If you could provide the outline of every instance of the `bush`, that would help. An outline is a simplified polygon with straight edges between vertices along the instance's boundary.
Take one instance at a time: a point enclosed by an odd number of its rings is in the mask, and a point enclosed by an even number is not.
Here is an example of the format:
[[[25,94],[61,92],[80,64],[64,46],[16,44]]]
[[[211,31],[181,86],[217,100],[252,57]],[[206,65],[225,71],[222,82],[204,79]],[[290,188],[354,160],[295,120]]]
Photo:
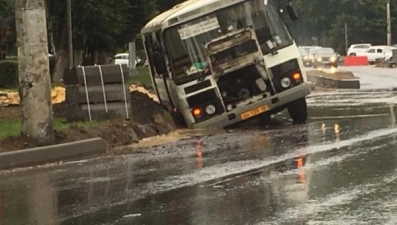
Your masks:
[[[4,61],[0,61],[0,88],[14,88],[18,87],[18,61],[6,60]]]
[[[17,88],[19,83],[18,78],[18,61],[16,60],[7,60],[3,61],[0,61],[0,88]],[[55,58],[50,56],[49,60],[50,74],[53,74],[53,70],[55,65]]]

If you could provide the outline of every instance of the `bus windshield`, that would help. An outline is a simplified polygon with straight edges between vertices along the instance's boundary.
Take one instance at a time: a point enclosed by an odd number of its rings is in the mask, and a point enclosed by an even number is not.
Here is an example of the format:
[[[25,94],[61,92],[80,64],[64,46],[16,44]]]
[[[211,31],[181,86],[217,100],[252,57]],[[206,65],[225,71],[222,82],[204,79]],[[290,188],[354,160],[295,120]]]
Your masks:
[[[204,70],[206,66],[206,59],[204,55],[204,44],[214,39],[234,31],[253,26],[263,54],[268,54],[278,49],[291,45],[293,41],[280,15],[277,7],[273,0],[251,0],[246,2],[236,4],[187,22],[183,24],[172,27],[165,30],[165,39],[171,64],[174,80],[178,84],[188,82],[200,77],[200,71]],[[273,48],[269,48],[269,40],[272,44]]]

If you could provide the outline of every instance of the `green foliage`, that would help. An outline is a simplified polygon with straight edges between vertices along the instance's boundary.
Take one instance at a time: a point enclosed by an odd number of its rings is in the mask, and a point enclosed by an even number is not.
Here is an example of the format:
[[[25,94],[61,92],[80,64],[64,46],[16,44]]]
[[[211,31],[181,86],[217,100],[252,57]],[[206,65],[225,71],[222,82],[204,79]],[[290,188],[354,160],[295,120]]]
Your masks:
[[[17,136],[21,134],[22,127],[22,123],[21,119],[3,119],[5,120],[0,120],[0,127],[1,127],[5,129],[0,129],[0,140],[2,140],[6,138],[11,137]],[[94,122],[79,122],[67,123],[65,118],[54,118],[54,129],[61,131],[63,131],[69,129],[69,127],[73,126],[82,127],[96,127],[100,126],[103,122],[92,121]]]
[[[74,48],[85,50],[85,55],[91,55],[96,51],[106,51],[112,53],[122,50],[124,51],[128,49],[128,42],[132,41],[139,33],[141,29],[150,18],[157,14],[156,7],[157,9],[156,0],[119,0],[115,1],[101,0],[83,0],[79,1],[72,1],[73,44]],[[49,30],[53,35],[57,49],[67,49],[66,22],[66,5],[65,1],[53,0],[48,0],[49,21],[48,22]]]
[[[137,70],[137,75],[129,80],[129,84],[131,84],[135,82],[138,82],[146,86],[152,86],[152,84],[150,72],[148,67],[138,67]]]
[[[0,120],[0,127],[2,127],[2,129],[0,129],[0,140],[2,140],[8,137],[14,136],[18,136],[20,133],[22,129],[22,121],[19,119],[10,119],[8,120]]]
[[[0,88],[14,88],[18,86],[18,63],[17,61],[7,60],[5,61],[0,61]]]
[[[167,10],[180,3],[184,2],[186,0],[159,0],[157,1],[158,9],[161,13],[162,12]]]
[[[346,22],[348,29],[348,45],[355,43],[370,43],[374,45],[379,44],[386,45],[386,0],[346,0],[342,1],[326,0],[295,0],[294,3],[298,11],[301,18],[292,33],[298,44],[305,45],[311,45],[313,44],[332,47],[343,54],[346,48],[345,43],[345,34],[344,27]],[[397,16],[397,2],[392,0],[391,10],[392,20],[396,22]],[[393,33],[394,40],[397,41],[397,30],[394,28]]]

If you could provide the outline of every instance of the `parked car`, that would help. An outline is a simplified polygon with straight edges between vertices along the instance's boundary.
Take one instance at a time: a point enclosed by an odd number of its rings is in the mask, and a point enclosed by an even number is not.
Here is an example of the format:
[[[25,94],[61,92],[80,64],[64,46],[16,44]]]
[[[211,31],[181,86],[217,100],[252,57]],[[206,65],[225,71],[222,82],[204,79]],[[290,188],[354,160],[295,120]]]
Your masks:
[[[311,67],[312,65],[312,60],[309,59],[309,53],[305,50],[303,48],[299,48],[300,55],[303,63],[305,67]]]
[[[390,46],[373,46],[371,47],[363,53],[358,54],[361,56],[367,56],[368,60],[369,63],[371,64],[375,63],[376,59],[380,59],[389,60],[393,55],[393,54],[392,50],[397,49],[396,47]]]
[[[311,63],[311,67],[313,65],[314,57],[314,55],[317,50],[323,48],[321,47],[319,48],[313,48],[309,50],[308,59]]]
[[[114,59],[115,59],[114,63],[117,64],[123,64],[127,65],[128,68],[129,64],[129,53],[120,53],[116,55],[115,55]],[[135,62],[135,66],[137,66],[141,61],[141,59],[137,57],[136,56]]]
[[[297,48],[305,50],[308,54],[309,53],[311,49],[315,49],[322,48],[321,46],[317,46],[313,45],[315,46],[300,46]]]
[[[349,56],[356,56],[361,54],[368,50],[372,45],[368,43],[364,43],[360,44],[352,44],[349,48],[347,54]]]
[[[313,66],[314,68],[323,67],[338,67],[339,59],[339,55],[331,48],[320,48],[322,49],[318,49],[314,52],[313,59]]]

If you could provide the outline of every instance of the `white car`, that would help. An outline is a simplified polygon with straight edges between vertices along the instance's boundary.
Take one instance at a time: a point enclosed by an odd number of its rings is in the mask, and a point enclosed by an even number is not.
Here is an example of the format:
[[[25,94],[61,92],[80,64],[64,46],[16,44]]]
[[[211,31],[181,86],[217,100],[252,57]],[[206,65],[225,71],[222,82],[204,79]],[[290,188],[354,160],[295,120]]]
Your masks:
[[[377,60],[375,59],[381,58],[387,60],[389,60],[393,55],[392,49],[393,50],[397,49],[396,47],[390,46],[373,46],[371,47],[363,53],[358,54],[361,56],[366,56],[368,57],[368,61],[369,63],[373,63]]]
[[[308,54],[309,53],[311,49],[318,49],[323,47],[320,46],[300,46],[297,48],[305,50]]]
[[[115,55],[115,64],[123,64],[127,65],[128,68],[129,64],[129,53],[122,53]],[[141,59],[137,58],[139,57],[136,57],[135,62],[135,66],[142,61],[141,60]]]
[[[347,54],[349,56],[356,56],[361,54],[368,50],[372,45],[367,43],[364,43],[360,44],[352,44],[349,48]]]

